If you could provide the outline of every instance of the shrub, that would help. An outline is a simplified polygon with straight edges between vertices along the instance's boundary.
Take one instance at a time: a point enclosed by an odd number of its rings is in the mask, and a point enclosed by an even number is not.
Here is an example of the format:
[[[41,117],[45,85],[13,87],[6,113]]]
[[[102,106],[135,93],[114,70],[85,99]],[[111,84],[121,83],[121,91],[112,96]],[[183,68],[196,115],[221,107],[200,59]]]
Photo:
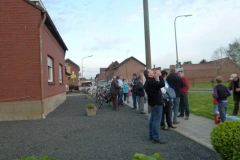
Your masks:
[[[213,146],[213,147],[220,155],[223,160],[239,160],[240,158],[240,121],[225,121],[224,123],[220,123],[220,124],[213,128],[213,130],[210,134],[211,138],[211,143]]]
[[[16,160],[56,160],[53,158],[49,157],[45,155],[44,155],[40,157],[32,156],[24,157],[20,159],[13,159]]]
[[[91,103],[87,105],[87,109],[95,109],[96,108],[95,104]]]
[[[163,160],[163,157],[162,159],[159,153],[156,153],[151,156],[147,156],[144,154],[136,153],[133,158],[132,160]]]

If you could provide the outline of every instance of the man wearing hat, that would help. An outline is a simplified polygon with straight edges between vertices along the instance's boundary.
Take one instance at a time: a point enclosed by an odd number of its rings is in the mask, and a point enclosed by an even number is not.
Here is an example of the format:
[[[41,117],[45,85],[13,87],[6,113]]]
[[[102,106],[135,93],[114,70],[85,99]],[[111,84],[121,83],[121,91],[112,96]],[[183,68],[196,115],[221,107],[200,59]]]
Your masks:
[[[240,81],[238,76],[236,75],[238,74],[232,74],[230,77],[230,82],[228,87],[230,91],[231,89],[232,91],[232,92],[234,103],[234,107],[233,114],[231,115],[236,116],[238,113],[239,108],[240,92]]]

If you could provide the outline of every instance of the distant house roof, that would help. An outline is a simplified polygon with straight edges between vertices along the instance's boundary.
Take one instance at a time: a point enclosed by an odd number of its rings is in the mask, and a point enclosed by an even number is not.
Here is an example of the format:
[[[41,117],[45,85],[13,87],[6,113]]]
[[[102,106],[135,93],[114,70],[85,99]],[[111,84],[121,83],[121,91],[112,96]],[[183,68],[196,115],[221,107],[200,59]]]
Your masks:
[[[230,58],[227,57],[225,58],[223,58],[218,60],[210,61],[205,63],[199,64],[183,64],[182,67],[184,70],[190,70],[203,69],[218,68],[228,59]]]
[[[144,66],[146,66],[146,65],[134,57],[132,56],[128,58],[123,61],[118,65],[115,67],[114,66],[115,69],[118,68],[125,63],[131,59],[133,59],[138,62]]]
[[[59,33],[52,20],[48,13],[44,7],[41,1],[35,0],[23,0],[37,8],[38,9],[43,12],[46,12],[46,19],[45,23],[48,28],[57,41],[60,45],[65,51],[68,50],[68,49],[62,38]]]
[[[100,73],[104,73],[107,68],[100,68]]]
[[[116,66],[120,64],[116,61],[114,62],[113,62],[107,67],[108,68],[104,70],[106,71],[112,67],[115,68],[115,66]]]
[[[69,59],[66,59],[65,62],[68,61],[75,65],[77,67],[78,71],[80,71],[80,67],[75,63]]]

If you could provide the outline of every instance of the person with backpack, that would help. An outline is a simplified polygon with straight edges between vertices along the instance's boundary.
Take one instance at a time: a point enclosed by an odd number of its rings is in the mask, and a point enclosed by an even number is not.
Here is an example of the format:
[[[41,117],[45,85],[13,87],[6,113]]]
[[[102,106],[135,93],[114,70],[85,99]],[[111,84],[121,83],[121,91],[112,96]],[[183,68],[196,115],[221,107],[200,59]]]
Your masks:
[[[226,114],[228,106],[228,102],[227,97],[229,97],[231,94],[230,90],[225,86],[222,83],[222,78],[221,76],[217,76],[216,79],[217,84],[213,89],[214,93],[214,97],[217,99],[218,103],[218,108],[220,115],[221,122],[224,122],[226,118]]]
[[[176,72],[175,69],[170,69],[170,73],[167,77],[167,79],[166,79],[170,87],[174,89],[176,96],[176,98],[174,98],[174,103],[173,107],[174,111],[173,120],[173,124],[178,124],[181,122],[177,121],[177,119],[179,108],[180,100],[180,96],[182,85],[182,81],[181,77],[178,76],[175,72]]]
[[[164,69],[162,72],[161,70],[161,73],[165,83],[165,87],[162,87],[161,90],[163,94],[163,101],[164,103],[162,115],[161,128],[161,129],[166,130],[172,128],[176,128],[176,127],[172,125],[172,119],[171,121],[172,114],[172,110],[173,102],[174,98],[172,97],[171,97],[170,93],[166,92],[171,89],[172,89],[172,93],[173,91],[175,95],[174,89],[170,88],[168,83],[166,79],[168,74]],[[166,118],[167,126],[168,126],[166,129],[165,122],[165,116]]]

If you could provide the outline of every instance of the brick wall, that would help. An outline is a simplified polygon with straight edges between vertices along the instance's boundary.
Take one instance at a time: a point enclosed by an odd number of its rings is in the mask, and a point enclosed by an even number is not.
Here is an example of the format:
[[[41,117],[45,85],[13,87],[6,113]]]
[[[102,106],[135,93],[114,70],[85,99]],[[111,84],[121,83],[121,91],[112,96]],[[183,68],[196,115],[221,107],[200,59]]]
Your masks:
[[[215,81],[215,79],[217,76],[221,76],[223,77],[223,81],[228,81],[230,77],[231,74],[235,73],[240,76],[240,67],[239,67],[231,60],[227,58],[224,63],[220,66],[216,66],[216,68],[199,69],[191,70],[184,70],[184,73],[186,77],[188,77],[190,83],[205,82],[209,82],[213,80]]]
[[[39,24],[41,21],[41,12],[29,4],[22,0],[0,0],[0,12],[1,10],[0,19],[0,74],[0,101],[5,101],[9,102],[16,101],[28,101],[39,100],[41,96],[40,87],[40,77],[39,42]]]
[[[106,74],[104,73],[100,73],[99,76],[98,80],[102,80],[106,81]]]

